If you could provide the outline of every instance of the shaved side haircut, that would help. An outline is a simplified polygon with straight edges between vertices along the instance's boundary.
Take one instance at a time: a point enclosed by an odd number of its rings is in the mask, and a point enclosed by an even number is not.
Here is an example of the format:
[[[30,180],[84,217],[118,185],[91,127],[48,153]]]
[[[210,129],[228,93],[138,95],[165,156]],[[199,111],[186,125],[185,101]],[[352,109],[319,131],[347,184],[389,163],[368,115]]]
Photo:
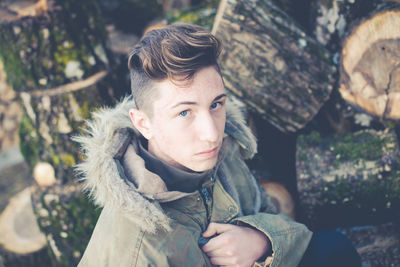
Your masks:
[[[196,72],[202,68],[214,65],[219,73],[220,71],[217,61],[219,55],[221,51],[221,42],[213,35],[200,26],[184,23],[176,23],[160,29],[154,29],[145,34],[141,39],[138,44],[134,46],[129,55],[128,63],[128,67],[130,71],[131,89],[134,100],[138,109],[142,110],[151,117],[152,115],[152,103],[157,97],[157,91],[155,87],[155,82],[167,79],[178,82],[191,80]]]

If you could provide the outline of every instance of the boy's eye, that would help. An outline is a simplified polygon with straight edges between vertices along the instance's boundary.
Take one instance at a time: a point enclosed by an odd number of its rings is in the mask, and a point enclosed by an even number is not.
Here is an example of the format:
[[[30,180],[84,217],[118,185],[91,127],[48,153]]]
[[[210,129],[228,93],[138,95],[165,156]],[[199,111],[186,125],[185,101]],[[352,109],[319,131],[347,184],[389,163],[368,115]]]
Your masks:
[[[185,110],[181,112],[180,111],[179,116],[184,117],[186,117],[189,113],[189,111],[187,110]]]
[[[221,104],[220,102],[217,102],[213,103],[210,107],[211,109],[215,109],[219,107]]]

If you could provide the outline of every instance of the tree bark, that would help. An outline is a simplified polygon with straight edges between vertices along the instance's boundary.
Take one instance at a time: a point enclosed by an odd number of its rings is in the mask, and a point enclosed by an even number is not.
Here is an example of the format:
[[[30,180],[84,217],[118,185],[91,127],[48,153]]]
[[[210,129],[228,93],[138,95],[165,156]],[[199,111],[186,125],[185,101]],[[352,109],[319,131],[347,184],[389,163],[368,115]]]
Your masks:
[[[13,90],[6,82],[6,75],[4,71],[4,67],[2,62],[0,59],[0,153],[13,146],[17,146],[19,142],[18,137],[18,127],[21,115],[21,107],[18,101],[16,93]]]
[[[90,0],[78,1],[62,1],[49,1],[46,9],[32,16],[21,16],[16,12],[19,8],[8,9],[9,16],[5,16],[0,19],[0,58],[3,62],[7,77],[7,81],[20,96],[24,109],[20,127],[21,151],[32,168],[38,161],[49,162],[54,166],[57,178],[62,179],[64,183],[74,177],[71,168],[79,158],[77,145],[70,140],[71,136],[77,133],[84,120],[90,117],[90,110],[105,104],[111,104],[125,92],[119,88],[113,89],[113,77],[111,73],[112,59],[105,44],[107,37],[104,23],[101,19],[101,14],[95,2]],[[27,1],[19,1],[22,6],[33,2]],[[3,6],[3,10],[9,6]]]
[[[357,21],[366,17],[383,3],[394,1],[389,0],[372,0],[368,1],[358,0],[346,0],[342,1],[328,0],[311,0],[309,23],[306,27],[309,32],[321,43],[331,51],[335,53],[338,52],[341,47],[341,41]],[[335,60],[339,60],[338,56]]]
[[[248,107],[261,115],[272,124],[283,132],[294,132],[302,128],[312,119],[329,96],[335,81],[334,74],[336,70],[331,63],[331,54],[304,33],[291,18],[269,1],[263,1],[245,0],[241,1],[225,0],[221,4],[215,22],[213,32],[223,40],[224,50],[220,58],[220,63],[226,87],[229,91],[246,103]]]
[[[48,9],[36,16],[22,16],[16,15],[11,18],[0,20],[1,39],[0,44],[0,54],[4,64],[8,82],[17,92],[35,90],[39,88],[48,89],[89,77],[101,71],[108,69],[109,61],[104,43],[107,37],[103,22],[97,6],[91,1],[78,1],[50,1]],[[30,2],[27,0],[19,2]]]

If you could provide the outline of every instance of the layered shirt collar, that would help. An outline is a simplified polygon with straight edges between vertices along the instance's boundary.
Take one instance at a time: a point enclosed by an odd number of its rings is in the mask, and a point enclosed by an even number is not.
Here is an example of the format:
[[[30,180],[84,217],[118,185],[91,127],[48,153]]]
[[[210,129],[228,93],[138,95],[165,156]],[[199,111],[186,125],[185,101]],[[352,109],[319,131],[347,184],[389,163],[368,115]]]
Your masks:
[[[147,150],[147,141],[142,139],[138,140],[138,154],[144,159],[146,168],[150,171],[158,175],[165,183],[167,187],[168,191],[176,191],[190,193],[195,191],[199,189],[204,181],[210,178],[213,172],[213,169],[207,170],[202,172],[186,171],[173,166],[170,164],[162,160],[157,158],[153,155]]]

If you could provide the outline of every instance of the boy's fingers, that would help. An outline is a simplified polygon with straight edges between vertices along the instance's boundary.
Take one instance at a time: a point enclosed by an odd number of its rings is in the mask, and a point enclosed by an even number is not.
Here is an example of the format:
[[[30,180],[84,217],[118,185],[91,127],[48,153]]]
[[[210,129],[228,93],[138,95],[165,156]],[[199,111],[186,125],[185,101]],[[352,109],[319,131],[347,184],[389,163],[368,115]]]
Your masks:
[[[206,238],[210,237],[216,234],[216,228],[212,225],[215,223],[210,223],[206,230],[202,233],[202,236]]]
[[[224,266],[233,266],[233,259],[229,257],[214,257],[210,258],[210,260],[213,265]]]
[[[230,256],[229,254],[228,256],[224,249],[216,249],[211,251],[210,251],[206,253],[208,257],[226,257]]]
[[[230,230],[234,228],[234,226],[230,224],[211,223],[210,223],[205,232],[203,232],[203,237],[210,237],[216,234],[220,234]]]
[[[221,249],[225,249],[226,246],[229,245],[229,237],[227,236],[228,235],[223,233],[210,239],[202,248],[202,249],[205,253],[209,253],[209,252]]]

